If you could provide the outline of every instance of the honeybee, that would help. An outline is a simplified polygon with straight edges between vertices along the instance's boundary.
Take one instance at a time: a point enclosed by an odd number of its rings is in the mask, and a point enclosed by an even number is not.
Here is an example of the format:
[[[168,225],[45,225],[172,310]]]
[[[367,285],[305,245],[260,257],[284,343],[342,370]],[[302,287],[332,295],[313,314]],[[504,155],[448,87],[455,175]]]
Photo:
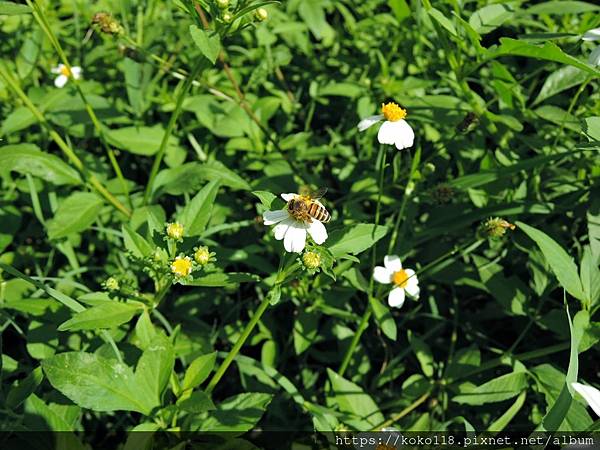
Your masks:
[[[327,188],[320,188],[319,190],[315,191],[306,190],[298,196],[288,201],[287,206],[288,212],[297,220],[305,222],[312,222],[312,219],[325,223],[329,222],[331,218],[330,214],[326,209],[319,201],[327,191]]]

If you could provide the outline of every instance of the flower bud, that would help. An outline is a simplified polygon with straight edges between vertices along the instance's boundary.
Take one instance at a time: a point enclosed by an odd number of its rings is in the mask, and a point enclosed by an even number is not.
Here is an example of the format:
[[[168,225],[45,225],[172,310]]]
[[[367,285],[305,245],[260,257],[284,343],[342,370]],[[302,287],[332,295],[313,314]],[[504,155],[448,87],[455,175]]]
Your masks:
[[[268,16],[268,11],[264,8],[259,8],[255,10],[255,17],[257,20],[262,22],[263,21],[267,20]]]
[[[184,233],[184,226],[177,222],[173,223],[171,223],[167,224],[166,232],[168,237],[175,240],[181,241],[183,237]]]
[[[429,162],[427,162],[424,167],[423,170],[423,175],[426,176],[430,175],[434,173],[436,169],[436,167],[433,163]]]
[[[222,16],[222,18],[223,22],[228,24],[232,22],[233,18],[233,16],[231,13],[227,12],[225,12]]]
[[[117,291],[121,288],[120,287],[118,280],[113,277],[109,277],[109,278],[105,280],[103,284],[105,289],[112,292]]]
[[[318,253],[311,251],[309,251],[304,253],[302,257],[302,261],[305,267],[310,270],[314,270],[320,267],[321,263],[321,257]]]
[[[194,255],[194,259],[200,266],[204,266],[208,264],[210,262],[211,256],[209,249],[205,246],[203,246],[196,249]]]
[[[216,0],[216,1],[218,8],[223,10],[224,9],[228,8],[230,4],[230,1],[228,0]]]
[[[484,222],[481,227],[481,232],[485,237],[494,238],[499,238],[505,235],[507,229],[513,230],[516,228],[515,225],[501,218],[496,217],[494,218],[490,218]]]

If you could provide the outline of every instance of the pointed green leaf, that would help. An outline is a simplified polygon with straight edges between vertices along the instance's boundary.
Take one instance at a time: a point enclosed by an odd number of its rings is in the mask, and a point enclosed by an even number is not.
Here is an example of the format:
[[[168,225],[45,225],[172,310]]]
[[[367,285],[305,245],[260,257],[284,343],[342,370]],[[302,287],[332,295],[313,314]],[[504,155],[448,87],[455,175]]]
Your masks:
[[[196,236],[202,234],[206,227],[210,219],[215,200],[220,184],[218,179],[210,182],[199,191],[194,197],[185,207],[181,213],[179,221],[184,226],[185,236]]]
[[[92,307],[78,313],[70,319],[61,324],[58,328],[59,331],[69,331],[113,328],[130,321],[132,317],[141,311],[141,305],[126,303],[115,301],[110,301]]]
[[[219,34],[213,31],[208,31],[201,29],[195,25],[191,25],[189,30],[193,40],[204,56],[213,64],[215,64],[217,58],[221,48],[221,44]]]

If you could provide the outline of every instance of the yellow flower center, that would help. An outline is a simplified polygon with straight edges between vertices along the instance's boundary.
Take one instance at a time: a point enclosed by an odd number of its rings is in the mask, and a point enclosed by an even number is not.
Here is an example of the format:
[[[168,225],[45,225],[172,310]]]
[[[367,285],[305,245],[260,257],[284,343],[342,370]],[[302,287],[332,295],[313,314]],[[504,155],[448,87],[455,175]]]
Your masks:
[[[67,77],[71,77],[72,75],[72,74],[68,67],[63,65],[60,69],[60,74],[61,74]]]
[[[186,277],[191,273],[192,269],[192,263],[190,259],[186,257],[183,258],[179,257],[172,262],[171,266],[171,270],[174,275],[181,277]]]
[[[409,276],[405,270],[401,269],[393,274],[392,279],[393,283],[399,287],[401,288],[405,288],[406,287],[408,282]]]
[[[390,102],[386,104],[382,104],[381,112],[384,116],[386,120],[393,122],[398,121],[405,118],[407,114],[407,111],[399,106],[399,105],[393,102]]]

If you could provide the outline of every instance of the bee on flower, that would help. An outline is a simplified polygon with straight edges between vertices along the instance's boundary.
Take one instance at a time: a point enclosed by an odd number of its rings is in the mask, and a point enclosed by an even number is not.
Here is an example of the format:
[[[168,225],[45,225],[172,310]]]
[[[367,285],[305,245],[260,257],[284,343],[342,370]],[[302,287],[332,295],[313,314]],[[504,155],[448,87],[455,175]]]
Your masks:
[[[57,88],[63,88],[69,80],[71,78],[77,80],[81,78],[82,68],[77,66],[73,66],[69,69],[68,67],[63,64],[57,64],[59,65],[51,69],[51,72],[59,75],[55,78],[54,83]]]
[[[411,147],[414,142],[414,132],[411,126],[404,120],[407,115],[407,111],[394,102],[383,103],[381,109],[381,114],[368,117],[361,120],[358,125],[358,130],[362,132],[375,124],[380,122],[385,119],[378,132],[378,141],[382,144],[395,145],[398,150],[400,150]]]
[[[263,220],[265,225],[275,225],[274,230],[275,240],[284,240],[284,247],[287,252],[300,253],[306,247],[307,232],[314,242],[319,245],[325,242],[328,236],[324,223],[329,222],[331,216],[319,200],[327,190],[322,188],[319,192],[302,195],[294,193],[280,194],[287,203],[285,209],[263,212]]]
[[[391,307],[402,308],[407,294],[415,299],[419,298],[420,290],[417,277],[414,270],[410,269],[404,269],[398,255],[388,255],[384,257],[384,266],[375,266],[373,276],[376,281],[383,284],[393,284],[394,286],[388,296],[388,303]]]

